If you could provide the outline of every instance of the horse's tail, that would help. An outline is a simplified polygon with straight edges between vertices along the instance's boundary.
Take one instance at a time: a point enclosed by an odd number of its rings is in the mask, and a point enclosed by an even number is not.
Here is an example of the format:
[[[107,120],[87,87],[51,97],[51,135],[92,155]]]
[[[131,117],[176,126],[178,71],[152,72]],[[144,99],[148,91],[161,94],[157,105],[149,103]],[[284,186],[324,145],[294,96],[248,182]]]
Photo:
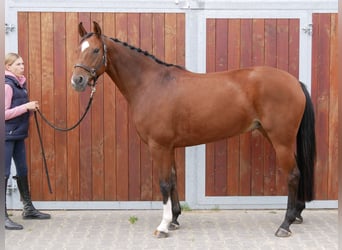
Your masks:
[[[300,176],[298,192],[298,199],[302,201],[309,201],[313,200],[314,192],[314,168],[316,157],[316,150],[315,127],[315,117],[313,105],[310,95],[305,86],[302,82],[300,82],[301,86],[306,98],[306,103],[304,112],[297,136],[297,154],[296,158],[298,167],[300,171]]]

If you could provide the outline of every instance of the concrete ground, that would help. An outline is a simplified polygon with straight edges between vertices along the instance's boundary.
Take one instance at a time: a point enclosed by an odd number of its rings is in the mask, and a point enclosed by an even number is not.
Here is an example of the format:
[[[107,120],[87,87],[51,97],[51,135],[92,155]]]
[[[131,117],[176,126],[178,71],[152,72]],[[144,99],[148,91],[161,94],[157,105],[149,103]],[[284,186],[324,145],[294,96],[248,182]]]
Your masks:
[[[162,210],[84,210],[78,211],[72,210],[66,211],[60,210],[48,211],[52,216],[51,220],[40,221],[36,220],[22,220],[20,210],[10,211],[11,219],[24,226],[24,230],[16,231],[5,230],[6,242],[6,250],[30,249],[35,250],[51,249],[56,250],[100,250],[113,249],[117,250],[132,249],[140,250],[145,249],[201,249],[231,249],[235,250],[242,249],[260,249],[265,250],[269,249],[282,250],[292,249],[297,250],[321,250],[325,249],[332,250],[338,249],[338,210],[307,210],[303,211],[304,223],[300,225],[291,225],[292,236],[288,238],[278,238],[273,235],[280,224],[285,214],[285,210],[197,210],[183,212],[179,219],[181,226],[179,230],[169,232],[169,238],[159,239],[152,235],[161,220]]]

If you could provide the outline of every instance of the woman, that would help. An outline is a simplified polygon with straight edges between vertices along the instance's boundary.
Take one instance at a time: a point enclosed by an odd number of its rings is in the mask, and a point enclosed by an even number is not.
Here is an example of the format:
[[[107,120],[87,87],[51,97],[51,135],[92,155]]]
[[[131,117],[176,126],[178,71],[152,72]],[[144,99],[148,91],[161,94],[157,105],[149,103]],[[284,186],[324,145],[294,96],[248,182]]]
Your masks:
[[[26,86],[26,79],[24,75],[24,63],[22,58],[16,53],[8,53],[5,58],[5,143],[5,191],[6,193],[8,179],[10,175],[11,163],[12,157],[16,167],[17,176],[13,177],[17,182],[24,206],[22,215],[23,219],[48,219],[52,216],[48,214],[42,213],[35,208],[32,203],[29,188],[27,175],[28,171],[27,166],[25,144],[24,140],[28,135],[29,119],[30,111],[33,111],[39,108],[38,101],[29,101]],[[7,207],[5,207],[6,214],[5,217],[5,228],[9,230],[19,230],[23,229],[23,226],[12,221],[8,216]]]

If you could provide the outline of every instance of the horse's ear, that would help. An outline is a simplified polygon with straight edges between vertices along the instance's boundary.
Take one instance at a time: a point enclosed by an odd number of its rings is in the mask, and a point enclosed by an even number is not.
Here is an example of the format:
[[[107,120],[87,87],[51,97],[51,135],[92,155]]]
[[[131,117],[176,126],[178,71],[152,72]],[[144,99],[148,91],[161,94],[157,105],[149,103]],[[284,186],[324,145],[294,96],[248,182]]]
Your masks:
[[[78,28],[79,33],[80,37],[84,37],[87,33],[87,32],[83,26],[82,22],[80,22]]]
[[[94,33],[100,36],[101,36],[101,34],[102,32],[100,27],[98,23],[94,21],[93,20],[94,29]]]

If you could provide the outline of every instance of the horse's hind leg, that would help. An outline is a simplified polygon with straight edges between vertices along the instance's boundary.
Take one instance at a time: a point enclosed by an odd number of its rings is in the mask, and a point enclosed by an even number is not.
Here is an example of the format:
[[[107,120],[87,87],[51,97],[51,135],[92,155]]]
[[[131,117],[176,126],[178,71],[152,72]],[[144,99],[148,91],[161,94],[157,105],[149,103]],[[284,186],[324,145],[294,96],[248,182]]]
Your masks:
[[[292,223],[297,224],[301,224],[303,222],[303,218],[301,214],[302,212],[305,208],[305,202],[298,200],[297,199],[296,208],[296,218],[294,222]]]
[[[297,199],[298,187],[300,175],[293,152],[290,147],[278,146],[280,147],[275,146],[278,161],[278,165],[282,167],[288,175],[288,195],[287,208],[285,218],[283,222],[280,226],[278,230],[276,231],[275,235],[279,237],[287,237],[291,235],[290,226],[296,219],[298,212],[296,208],[297,204]]]

